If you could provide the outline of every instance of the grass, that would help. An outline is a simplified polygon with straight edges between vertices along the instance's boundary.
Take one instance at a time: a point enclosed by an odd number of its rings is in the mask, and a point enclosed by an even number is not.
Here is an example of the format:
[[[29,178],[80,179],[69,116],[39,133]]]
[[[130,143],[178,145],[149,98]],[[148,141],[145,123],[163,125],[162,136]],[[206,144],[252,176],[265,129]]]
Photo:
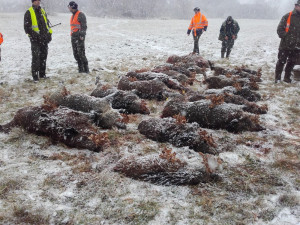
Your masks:
[[[36,225],[49,224],[49,219],[50,218],[42,216],[40,211],[39,214],[35,214],[27,210],[25,207],[21,206],[15,206],[14,210],[13,208],[13,212],[14,220],[15,224],[25,224]]]
[[[285,182],[281,180],[279,175],[275,172],[268,169],[267,166],[257,161],[248,158],[246,163],[237,167],[229,168],[225,175],[227,179],[225,179],[218,184],[223,189],[230,193],[234,194],[240,194],[248,196],[258,196],[271,194],[276,193],[277,189],[285,185]]]
[[[0,199],[6,199],[8,197],[9,193],[11,193],[15,191],[20,189],[22,185],[22,182],[18,180],[14,179],[6,178],[4,176],[0,182]]]
[[[146,224],[155,218],[155,216],[159,213],[160,205],[156,202],[148,200],[140,201],[132,200],[131,202],[126,199],[124,200],[118,200],[114,201],[114,205],[108,204],[111,206],[103,208],[101,206],[101,210],[105,219],[111,218],[111,222],[113,223],[126,224]]]
[[[294,195],[284,194],[279,197],[279,201],[278,199],[280,205],[284,207],[291,207],[300,206],[300,200],[298,196]]]

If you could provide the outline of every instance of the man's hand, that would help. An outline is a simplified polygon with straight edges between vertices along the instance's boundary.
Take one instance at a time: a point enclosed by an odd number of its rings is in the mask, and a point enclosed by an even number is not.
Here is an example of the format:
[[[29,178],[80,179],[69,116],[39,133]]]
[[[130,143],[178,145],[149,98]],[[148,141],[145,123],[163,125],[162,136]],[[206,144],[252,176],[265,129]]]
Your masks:
[[[228,40],[228,36],[225,36],[225,40]]]
[[[82,36],[80,36],[80,40],[83,41],[84,39],[84,37]]]
[[[236,38],[236,36],[234,35],[232,35],[232,39],[235,40]]]

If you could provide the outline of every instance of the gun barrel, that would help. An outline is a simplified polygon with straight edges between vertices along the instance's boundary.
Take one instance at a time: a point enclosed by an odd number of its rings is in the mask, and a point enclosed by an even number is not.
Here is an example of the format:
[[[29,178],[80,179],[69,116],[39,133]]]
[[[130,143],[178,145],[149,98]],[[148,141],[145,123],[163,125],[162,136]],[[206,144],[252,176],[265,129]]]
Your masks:
[[[61,23],[57,23],[59,24],[51,25],[50,28],[57,26],[62,24]]]

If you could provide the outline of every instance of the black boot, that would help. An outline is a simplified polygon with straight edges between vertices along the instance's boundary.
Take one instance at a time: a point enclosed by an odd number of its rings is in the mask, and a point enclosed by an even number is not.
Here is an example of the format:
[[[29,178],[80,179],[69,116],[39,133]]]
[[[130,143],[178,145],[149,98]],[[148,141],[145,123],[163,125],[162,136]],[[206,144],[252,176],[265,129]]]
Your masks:
[[[33,81],[37,82],[38,80],[39,82],[39,76],[38,72],[32,72]]]
[[[224,58],[225,52],[221,52],[221,58]]]
[[[42,72],[41,70],[39,73],[39,78],[42,79],[46,79],[47,78],[46,75],[45,71]]]
[[[79,73],[83,73],[84,71],[84,67],[82,63],[80,62],[78,62],[78,71]]]
[[[84,65],[83,72],[85,73],[89,73],[89,70],[88,63],[85,63]]]
[[[285,73],[285,75],[283,81],[287,83],[291,83],[293,81],[290,79],[291,75],[292,74],[289,74]]]
[[[232,51],[228,51],[227,49],[226,58],[229,58],[229,56],[231,52]]]

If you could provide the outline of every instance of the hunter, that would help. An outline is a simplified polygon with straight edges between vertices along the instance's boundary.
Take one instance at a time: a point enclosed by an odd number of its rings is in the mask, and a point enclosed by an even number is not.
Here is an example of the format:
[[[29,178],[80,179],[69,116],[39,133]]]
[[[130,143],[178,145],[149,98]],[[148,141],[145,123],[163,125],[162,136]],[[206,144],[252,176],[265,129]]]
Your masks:
[[[0,35],[0,62],[1,60],[1,45],[3,42],[3,36],[1,32]]]
[[[283,16],[278,26],[277,31],[279,38],[281,38],[278,55],[278,60],[276,65],[275,74],[275,83],[281,80],[281,74],[285,65],[285,75],[283,81],[287,83],[291,83],[291,73],[296,63],[296,61],[300,56],[300,0],[298,0],[295,4],[294,10],[290,12]]]
[[[85,50],[85,39],[87,27],[87,22],[85,14],[78,10],[78,4],[73,1],[71,1],[68,6],[69,10],[73,15],[72,14],[70,22],[71,30],[71,40],[73,52],[74,57],[78,64],[78,72],[81,73],[89,73],[88,61],[86,57]]]
[[[48,45],[52,39],[52,30],[49,25],[50,24],[46,14],[45,10],[40,7],[41,0],[32,0],[32,6],[26,12],[24,16],[24,29],[29,38],[31,43],[32,59],[32,63],[31,67],[32,75],[33,79],[35,82],[39,80],[39,78],[46,78],[46,63],[48,52]]]
[[[206,18],[203,14],[200,13],[200,9],[201,8],[198,7],[194,8],[194,10],[195,15],[194,16],[191,20],[191,22],[187,32],[188,37],[192,31],[192,33],[194,41],[194,45],[193,54],[199,54],[199,41],[201,34],[202,36],[203,31],[206,31],[208,26],[208,22]]]
[[[234,20],[231,16],[228,16],[228,17],[223,23],[220,29],[220,31],[219,40],[222,41],[221,56],[221,58],[224,58],[226,52],[226,58],[229,58],[229,56],[234,45],[235,40],[237,39],[237,35],[240,29],[238,22]]]

